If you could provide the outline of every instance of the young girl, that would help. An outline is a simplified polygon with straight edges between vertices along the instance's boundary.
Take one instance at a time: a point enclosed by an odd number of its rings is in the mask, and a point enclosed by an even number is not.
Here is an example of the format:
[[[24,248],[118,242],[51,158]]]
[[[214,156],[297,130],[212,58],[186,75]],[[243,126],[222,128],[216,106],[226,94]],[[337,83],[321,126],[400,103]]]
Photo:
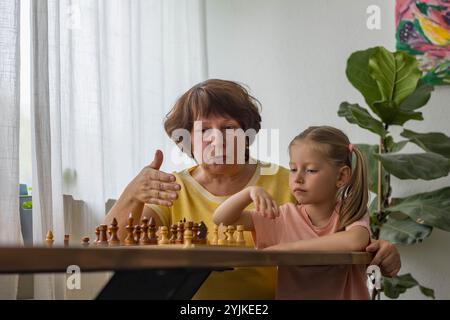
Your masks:
[[[322,126],[309,128],[293,139],[289,146],[290,163],[289,188],[298,203],[285,203],[279,207],[268,193],[259,187],[250,186],[229,198],[218,207],[213,216],[214,223],[228,225],[244,225],[245,229],[251,231],[257,248],[264,248],[272,250],[363,251],[370,241],[370,231],[367,204],[368,200],[366,164],[362,153],[350,143],[348,137],[341,131],[333,127]],[[366,283],[366,271],[364,265],[342,265],[340,266],[323,266],[279,267],[276,299],[369,299]],[[253,211],[243,210],[253,202],[255,207]],[[352,169],[352,154],[356,155],[356,163]]]

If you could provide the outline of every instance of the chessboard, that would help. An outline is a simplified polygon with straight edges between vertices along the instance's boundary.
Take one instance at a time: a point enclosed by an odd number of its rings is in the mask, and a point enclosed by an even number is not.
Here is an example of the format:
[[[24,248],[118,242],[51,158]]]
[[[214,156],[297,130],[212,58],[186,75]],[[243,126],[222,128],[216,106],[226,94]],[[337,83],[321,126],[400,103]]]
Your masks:
[[[222,235],[219,235],[219,226],[215,225],[211,240],[207,239],[208,230],[204,222],[197,222],[181,220],[176,224],[172,224],[169,229],[167,226],[160,226],[157,231],[155,222],[153,218],[142,217],[141,224],[134,224],[134,219],[130,213],[126,227],[127,237],[121,242],[117,234],[119,229],[117,220],[114,218],[110,226],[103,224],[96,227],[95,231],[96,239],[90,244],[90,238],[86,236],[81,239],[81,245],[84,247],[99,247],[136,246],[154,246],[176,248],[192,248],[203,245],[236,247],[245,247],[246,243],[244,237],[244,226],[240,225],[235,226],[231,225],[221,229]],[[48,247],[52,247],[54,243],[53,231],[49,230],[46,236],[45,243]],[[64,237],[64,246],[68,248],[70,241],[70,235],[66,234]]]
[[[123,242],[117,238],[118,226],[115,218],[110,226],[100,225],[95,230],[95,239],[91,242],[89,237],[84,237],[79,241],[70,242],[70,235],[65,235],[63,245],[56,245],[52,230],[47,233],[44,246],[24,247],[0,247],[0,274],[47,273],[66,273],[69,266],[76,266],[83,272],[114,271],[114,275],[99,295],[97,299],[131,298],[140,299],[190,299],[212,271],[225,271],[240,267],[285,266],[293,266],[369,264],[372,258],[371,254],[364,252],[304,252],[259,250],[246,246],[242,236],[243,226],[229,226],[220,229],[224,234],[220,234],[218,226],[214,226],[211,236],[208,240],[208,230],[203,222],[196,223],[183,220],[171,226],[157,229],[152,219],[143,218],[140,225],[135,225],[131,216],[126,227],[127,233]],[[122,290],[126,285],[127,291]]]

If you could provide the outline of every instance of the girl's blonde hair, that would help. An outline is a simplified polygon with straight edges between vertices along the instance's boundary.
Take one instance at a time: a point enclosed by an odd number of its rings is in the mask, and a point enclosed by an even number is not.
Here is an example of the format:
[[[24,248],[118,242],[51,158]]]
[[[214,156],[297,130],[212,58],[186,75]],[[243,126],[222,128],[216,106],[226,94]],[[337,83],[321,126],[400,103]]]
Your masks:
[[[367,166],[364,156],[358,148],[350,144],[348,137],[340,130],[329,126],[312,126],[307,129],[294,138],[289,145],[289,150],[294,143],[301,141],[316,143],[318,147],[334,165],[339,167],[347,165],[351,168],[352,172],[350,181],[347,184],[340,188],[337,194],[337,200],[341,201],[339,216],[338,230],[342,230],[347,226],[356,221],[361,219],[367,212],[368,196],[368,189]],[[352,168],[352,155],[355,154],[356,163]]]

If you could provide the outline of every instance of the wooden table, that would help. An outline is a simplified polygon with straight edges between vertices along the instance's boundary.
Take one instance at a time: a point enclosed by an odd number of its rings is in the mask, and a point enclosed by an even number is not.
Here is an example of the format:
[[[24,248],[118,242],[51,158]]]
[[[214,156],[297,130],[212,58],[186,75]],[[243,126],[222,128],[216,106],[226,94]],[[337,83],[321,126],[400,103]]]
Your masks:
[[[199,246],[192,248],[184,248],[177,246],[135,246],[127,247],[91,247],[87,248],[79,247],[6,247],[0,248],[0,273],[6,274],[29,273],[49,273],[66,272],[69,265],[77,265],[82,272],[103,271],[115,271],[114,275],[99,295],[97,299],[190,299],[212,271],[230,270],[234,267],[278,266],[344,265],[349,264],[370,264],[372,255],[364,252],[296,252],[257,250],[249,248],[206,246]],[[127,297],[123,296],[123,292],[127,292]]]

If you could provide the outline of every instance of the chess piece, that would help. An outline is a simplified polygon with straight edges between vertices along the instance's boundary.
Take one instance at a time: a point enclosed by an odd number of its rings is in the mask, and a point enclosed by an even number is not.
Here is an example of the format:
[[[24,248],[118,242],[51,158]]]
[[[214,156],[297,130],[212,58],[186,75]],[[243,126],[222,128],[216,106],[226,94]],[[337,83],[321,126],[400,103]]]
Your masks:
[[[150,240],[148,235],[149,225],[149,220],[147,217],[143,217],[142,222],[141,228],[142,232],[142,236],[139,242],[140,245],[148,245],[150,244]]]
[[[238,225],[237,227],[237,231],[236,244],[239,246],[245,246],[246,244],[244,236],[244,226],[242,225]]]
[[[107,236],[107,225],[102,224],[102,225],[99,226],[100,235],[98,245],[102,246],[106,246],[108,245]]]
[[[183,236],[184,242],[184,247],[187,248],[191,247],[193,246],[192,241],[193,234],[192,230],[187,229],[187,230],[184,231],[184,238]]]
[[[177,235],[177,226],[176,224],[172,224],[170,231],[171,231],[171,235],[169,240],[170,244],[174,244],[176,243]]]
[[[67,234],[65,235],[64,236],[64,247],[68,247],[69,245],[69,237],[71,237]]]
[[[197,243],[200,244],[206,245],[207,243],[207,233],[208,233],[206,225],[202,220],[198,225],[197,238]]]
[[[108,242],[110,246],[118,246],[120,245],[120,241],[117,234],[118,230],[118,223],[116,219],[117,218],[114,218],[111,224],[109,229],[110,237]]]
[[[184,225],[183,221],[180,221],[180,223],[178,225],[177,233],[176,244],[183,244],[184,240]]]
[[[158,244],[158,239],[156,233],[156,225],[155,221],[153,217],[151,217],[149,223],[149,230],[148,234],[149,238],[149,244],[154,245]]]
[[[45,242],[48,247],[52,247],[52,246],[54,242],[54,238],[53,234],[51,230],[50,229],[47,233]]]
[[[94,242],[95,246],[96,245],[99,243],[100,239],[100,229],[98,225],[95,230],[96,240]]]
[[[218,238],[219,240],[218,233],[218,226],[216,225],[214,225],[213,234],[213,236],[210,242],[210,245],[218,245]]]
[[[192,232],[193,236],[192,238],[192,242],[193,244],[197,244],[198,242],[198,231],[199,227],[198,223],[193,223]]]
[[[141,230],[141,226],[139,225],[135,225],[134,230],[134,240],[135,244],[139,244],[141,236],[142,231]]]
[[[218,237],[218,245],[227,245],[228,242],[227,241],[228,236],[227,235],[227,227],[222,225],[220,226],[219,227],[219,233],[221,233],[221,236]]]
[[[88,237],[83,237],[82,240],[82,246],[84,247],[88,247],[89,245],[90,238]]]
[[[185,230],[189,230],[193,231],[194,222],[193,221],[189,221],[184,223],[184,228]]]
[[[236,245],[236,242],[234,237],[234,233],[236,229],[235,226],[233,226],[231,225],[227,227],[227,236],[228,234],[227,240],[227,244],[230,246],[232,246]]]
[[[124,243],[126,246],[130,246],[135,244],[134,239],[134,231],[133,222],[134,220],[131,213],[130,214],[128,220],[128,225],[125,227],[127,231],[127,235],[124,241]]]
[[[161,226],[160,229],[160,239],[158,240],[158,244],[162,245],[165,244],[169,244],[170,242],[168,236],[168,230],[167,226]]]

